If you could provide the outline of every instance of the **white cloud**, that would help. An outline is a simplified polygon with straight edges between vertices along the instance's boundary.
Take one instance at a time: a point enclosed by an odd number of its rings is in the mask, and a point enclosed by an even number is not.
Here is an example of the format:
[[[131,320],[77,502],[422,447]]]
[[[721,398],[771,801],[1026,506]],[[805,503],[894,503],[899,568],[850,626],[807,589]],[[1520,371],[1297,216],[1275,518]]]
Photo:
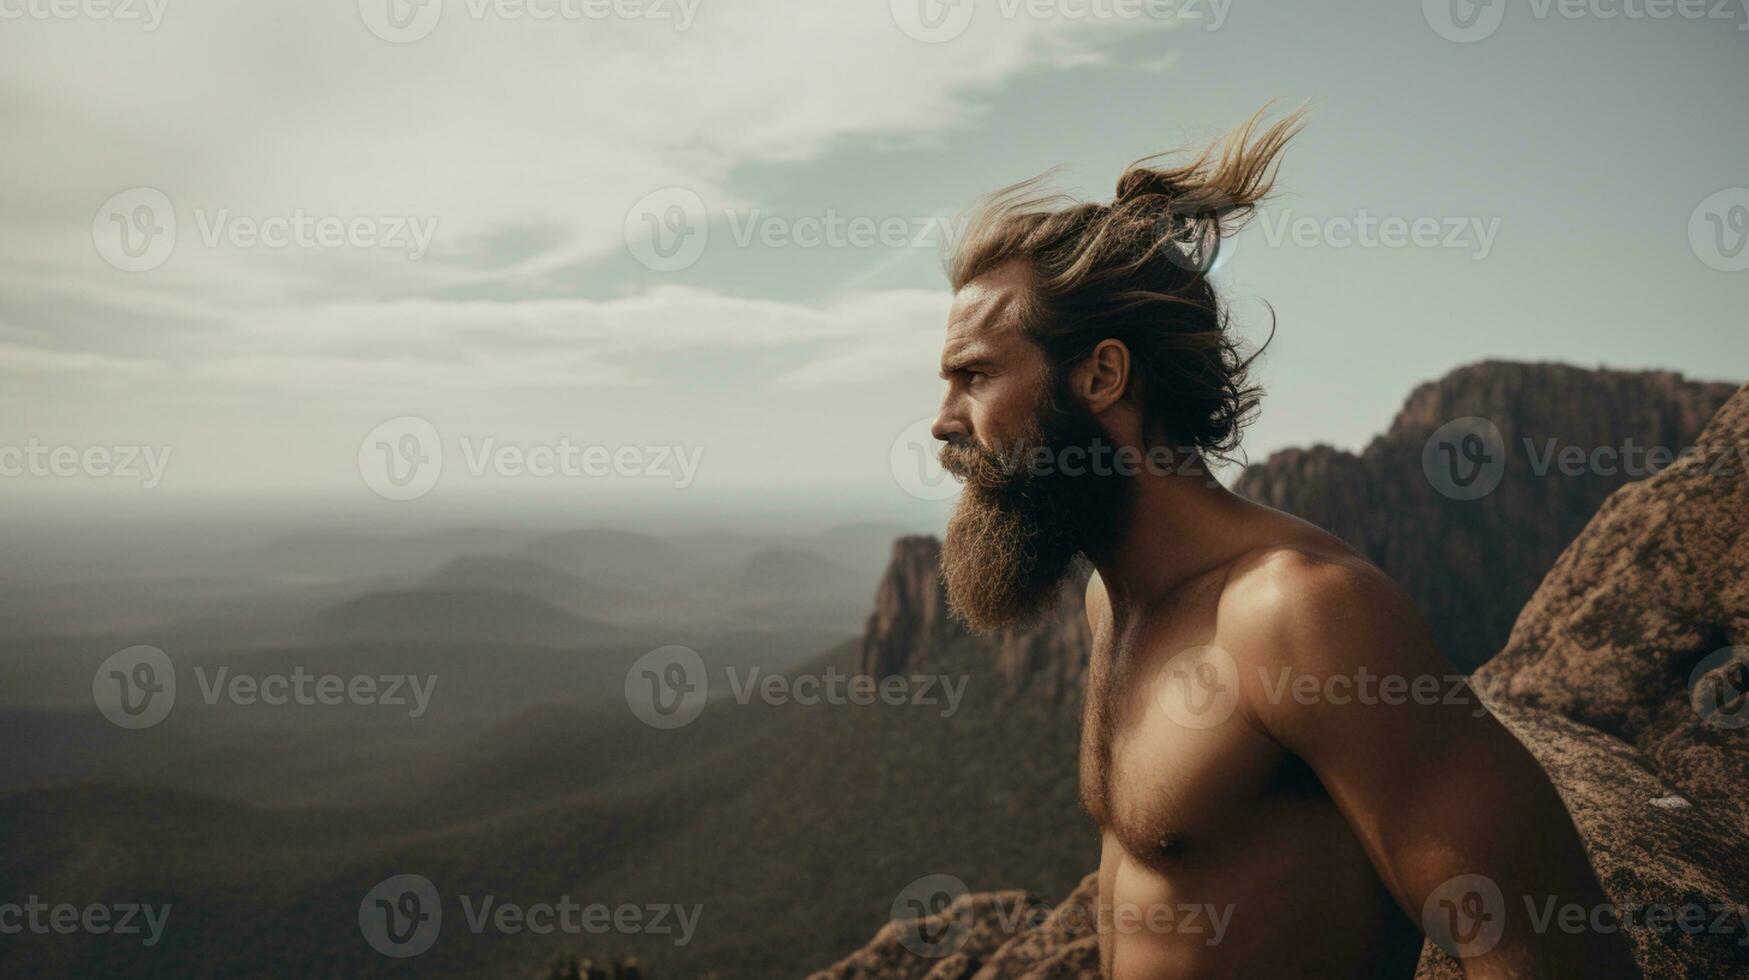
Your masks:
[[[698,355],[739,359],[723,373],[758,367],[738,384],[799,390],[929,371],[946,310],[944,290],[849,290],[813,303],[672,285],[583,297],[566,277],[624,260],[626,212],[656,188],[687,186],[717,211],[761,205],[741,198],[734,178],[743,167],[811,162],[847,140],[948,143],[994,92],[1020,74],[1100,60],[1108,22],[987,16],[950,44],[921,44],[896,28],[888,3],[702,2],[687,32],[662,22],[471,19],[465,0],[449,0],[437,30],[416,44],[390,45],[367,30],[357,4],[174,0],[156,32],[118,23],[7,21],[0,42],[0,274],[9,329],[0,343],[0,371],[93,382],[35,386],[29,408],[57,430],[127,423],[160,428],[197,451],[204,434],[275,431],[260,451],[282,455],[281,482],[331,462],[330,444],[354,422],[330,417],[326,443],[303,417],[310,411],[360,413],[457,394],[453,403],[538,418],[544,391],[565,390],[565,410],[615,408],[612,392],[644,391]],[[430,253],[418,262],[390,249],[243,248],[203,242],[201,225],[223,210],[230,217],[416,218],[438,222]],[[93,242],[93,217],[113,194],[139,186],[160,190],[175,204],[177,246],[164,265],[141,273],[112,269]],[[665,386],[642,410],[676,426],[698,418],[738,439],[721,391]],[[870,419],[913,396],[891,388],[864,396],[834,392],[830,412]],[[214,479],[271,477],[215,453]],[[760,405],[762,425],[781,425],[790,408],[777,399]],[[801,427],[829,424],[816,410]]]

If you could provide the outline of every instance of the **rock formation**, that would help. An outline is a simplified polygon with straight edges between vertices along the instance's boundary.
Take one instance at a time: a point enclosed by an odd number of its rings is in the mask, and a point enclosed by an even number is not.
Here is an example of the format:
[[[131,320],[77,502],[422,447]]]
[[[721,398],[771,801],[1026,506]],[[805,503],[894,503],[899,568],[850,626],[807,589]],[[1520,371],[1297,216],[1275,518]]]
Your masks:
[[[1656,446],[1674,453],[1688,446],[1736,386],[1692,381],[1672,373],[1589,370],[1565,365],[1486,362],[1466,367],[1414,390],[1388,429],[1357,455],[1324,446],[1279,452],[1241,474],[1235,488],[1254,499],[1302,517],[1343,537],[1406,588],[1426,617],[1443,652],[1461,669],[1472,670],[1504,643],[1518,613],[1552,563],[1609,494],[1648,472],[1646,453]],[[1424,449],[1441,426],[1465,418],[1484,418],[1499,428],[1507,458],[1497,488],[1475,500],[1445,496],[1424,473]],[[1568,447],[1575,447],[1586,458],[1579,466]]]
[[[1734,932],[1628,929],[1648,977],[1749,975],[1749,819],[1739,803],[1749,779],[1749,386],[1739,390],[1693,442],[1698,451],[1647,479],[1618,489],[1559,557],[1518,618],[1504,649],[1473,677],[1486,702],[1543,764],[1573,815],[1606,891],[1617,909],[1696,906],[1735,910]],[[1574,390],[1589,390],[1614,412],[1611,422],[1675,436],[1690,429],[1712,386],[1690,386],[1672,377],[1490,364],[1471,368],[1471,394],[1453,395],[1452,379],[1419,389],[1388,432],[1358,457],[1325,448],[1277,455],[1242,479],[1240,487],[1344,533],[1394,573],[1448,598],[1445,613],[1485,608],[1486,584],[1510,591],[1539,553],[1567,544],[1570,508],[1581,507],[1601,484],[1547,477],[1514,480],[1510,463],[1493,507],[1464,511],[1459,500],[1433,500],[1419,469],[1420,444],[1443,420],[1515,405],[1538,424],[1492,415],[1509,442],[1539,433],[1579,445],[1621,445],[1621,433],[1590,417]],[[1001,911],[1037,901],[1015,892],[963,896],[924,925],[962,930],[964,941],[947,957],[921,958],[906,949],[907,923],[890,923],[865,947],[817,978],[926,977],[932,980],[1095,977],[1098,969],[1090,916],[1091,877],[1051,912],[1017,921]],[[1003,672],[1038,670],[1073,687],[1074,669],[1044,662],[1070,651],[1063,620],[999,642]],[[900,635],[927,640],[936,628],[926,615],[886,634],[889,644],[864,665],[890,666],[929,647],[898,647]],[[1417,976],[1460,977],[1457,962],[1429,943]],[[906,561],[934,562],[928,539],[913,539],[903,550]],[[905,608],[940,608],[896,595],[886,599]],[[1453,578],[1445,593],[1429,584],[1447,567]],[[923,579],[904,573],[887,584],[922,585]],[[1484,619],[1472,634],[1479,642],[1494,626]],[[1424,562],[1414,578],[1405,562]]]

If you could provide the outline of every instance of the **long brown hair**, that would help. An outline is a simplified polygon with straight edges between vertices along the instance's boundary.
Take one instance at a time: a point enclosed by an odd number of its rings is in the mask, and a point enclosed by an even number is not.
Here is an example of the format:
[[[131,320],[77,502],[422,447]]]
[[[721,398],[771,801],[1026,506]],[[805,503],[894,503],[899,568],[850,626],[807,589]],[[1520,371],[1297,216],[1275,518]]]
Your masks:
[[[1058,375],[1107,338],[1119,339],[1130,349],[1133,368],[1128,396],[1141,407],[1148,437],[1165,437],[1173,447],[1225,459],[1237,447],[1242,428],[1254,418],[1263,390],[1249,379],[1249,368],[1262,347],[1247,357],[1229,327],[1228,315],[1208,278],[1224,240],[1244,224],[1271,189],[1282,151],[1301,126],[1305,106],[1259,132],[1267,106],[1242,125],[1177,167],[1149,165],[1175,151],[1139,159],[1122,172],[1111,204],[1079,202],[1042,189],[1048,173],[995,191],[976,204],[948,258],[948,274],[954,291],[1009,260],[1023,260],[1031,271],[1031,301],[1021,313],[1022,331],[1044,349]]]

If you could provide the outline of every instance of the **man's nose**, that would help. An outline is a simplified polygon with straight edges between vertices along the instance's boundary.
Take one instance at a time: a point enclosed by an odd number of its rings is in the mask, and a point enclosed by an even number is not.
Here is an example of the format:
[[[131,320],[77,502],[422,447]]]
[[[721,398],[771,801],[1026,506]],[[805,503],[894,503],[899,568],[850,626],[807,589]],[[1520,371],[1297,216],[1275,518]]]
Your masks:
[[[944,404],[931,428],[931,434],[935,439],[945,442],[956,441],[962,439],[967,435],[969,430],[956,413],[952,412],[950,405]]]

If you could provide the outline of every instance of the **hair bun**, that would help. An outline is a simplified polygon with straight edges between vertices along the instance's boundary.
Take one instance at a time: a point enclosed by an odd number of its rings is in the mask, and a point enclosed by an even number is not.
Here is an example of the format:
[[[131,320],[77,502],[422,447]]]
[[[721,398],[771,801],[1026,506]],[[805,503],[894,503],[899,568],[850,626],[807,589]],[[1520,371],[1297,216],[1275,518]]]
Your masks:
[[[1138,197],[1156,195],[1171,199],[1183,195],[1185,188],[1172,173],[1138,166],[1133,166],[1125,171],[1119,178],[1116,191],[1116,200],[1120,202],[1132,200]]]

